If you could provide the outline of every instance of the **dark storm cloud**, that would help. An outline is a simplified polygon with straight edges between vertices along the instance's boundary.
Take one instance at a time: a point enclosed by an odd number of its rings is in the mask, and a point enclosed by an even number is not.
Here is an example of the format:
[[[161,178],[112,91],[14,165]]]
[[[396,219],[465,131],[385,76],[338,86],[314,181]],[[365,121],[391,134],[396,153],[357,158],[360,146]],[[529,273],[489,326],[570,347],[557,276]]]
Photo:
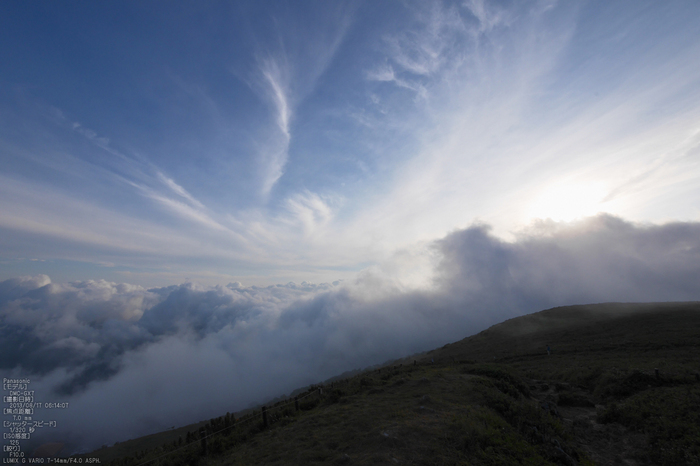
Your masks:
[[[0,282],[0,325],[2,329],[2,375],[33,376],[39,389],[72,401],[70,412],[60,413],[63,428],[87,448],[206,418],[244,407],[343,372],[431,348],[465,337],[503,319],[559,305],[612,301],[700,300],[700,223],[675,223],[657,226],[636,225],[611,216],[599,216],[571,224],[542,223],[521,234],[515,242],[505,242],[491,235],[487,226],[476,226],[455,232],[432,245],[440,256],[431,287],[407,292],[380,273],[362,272],[353,283],[284,285],[263,288],[235,285],[204,287],[191,284],[148,290],[135,286],[96,281],[53,285],[46,276]]]

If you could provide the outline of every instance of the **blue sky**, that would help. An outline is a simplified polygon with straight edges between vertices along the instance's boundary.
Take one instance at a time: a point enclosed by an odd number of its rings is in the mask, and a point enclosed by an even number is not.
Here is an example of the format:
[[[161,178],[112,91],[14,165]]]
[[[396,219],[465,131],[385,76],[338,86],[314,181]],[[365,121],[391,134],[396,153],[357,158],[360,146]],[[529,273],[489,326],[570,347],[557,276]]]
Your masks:
[[[506,2],[473,1],[461,2],[3,2],[0,10],[0,278],[47,273],[59,281],[101,278],[156,287],[190,280],[211,284],[240,281],[247,285],[344,279],[402,253],[418,258],[406,266],[420,282],[428,243],[472,224],[489,224],[497,236],[511,241],[537,218],[566,222],[603,211],[634,222],[697,221],[700,217],[700,35],[695,20],[700,12],[698,2]]]

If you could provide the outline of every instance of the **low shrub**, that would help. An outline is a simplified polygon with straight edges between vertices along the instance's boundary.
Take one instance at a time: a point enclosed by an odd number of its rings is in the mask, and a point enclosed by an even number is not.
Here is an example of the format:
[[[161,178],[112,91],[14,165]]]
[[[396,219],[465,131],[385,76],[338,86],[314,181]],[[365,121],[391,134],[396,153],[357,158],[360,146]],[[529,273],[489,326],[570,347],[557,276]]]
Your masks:
[[[502,366],[483,364],[466,366],[462,371],[464,373],[484,376],[493,379],[500,390],[517,398],[516,392],[526,397],[530,398],[530,388],[521,379],[509,370]]]
[[[598,421],[602,423],[617,422],[633,430],[648,433],[649,456],[656,464],[667,466],[700,465],[700,386],[687,386],[665,387],[647,390],[637,394],[621,402],[611,403],[598,414]]]

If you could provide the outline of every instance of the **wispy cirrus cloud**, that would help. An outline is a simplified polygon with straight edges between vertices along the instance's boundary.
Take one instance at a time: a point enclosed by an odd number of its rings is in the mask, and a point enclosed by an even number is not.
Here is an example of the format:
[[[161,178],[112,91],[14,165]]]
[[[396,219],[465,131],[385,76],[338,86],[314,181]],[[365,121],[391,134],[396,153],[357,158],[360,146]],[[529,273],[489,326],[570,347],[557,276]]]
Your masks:
[[[353,20],[353,8],[340,4],[330,10],[317,26],[300,34],[296,23],[286,24],[277,23],[276,32],[279,42],[266,50],[261,50],[256,53],[255,60],[256,68],[250,81],[252,86],[269,105],[272,111],[273,129],[263,133],[264,141],[258,143],[259,164],[261,168],[261,192],[264,197],[268,196],[273,187],[283,175],[289,156],[289,149],[292,136],[292,125],[296,108],[313,92],[319,78],[329,67]],[[299,38],[306,36],[307,43],[302,45]]]
[[[476,36],[480,34],[489,32],[496,27],[501,25],[506,26],[514,21],[515,13],[512,9],[510,10],[501,7],[496,3],[483,0],[466,0],[463,4],[468,10],[478,21],[478,25],[470,31]],[[545,10],[550,8],[558,2],[556,0],[552,0],[547,2],[542,2],[542,8]]]
[[[109,138],[101,136],[77,122],[72,125],[73,130],[84,136],[100,148],[117,157],[118,162],[111,162],[106,166],[112,169],[106,172],[107,176],[134,188],[140,193],[146,197],[153,200],[167,211],[179,217],[216,230],[232,232],[211,217],[209,210],[200,201],[196,199],[182,186],[166,175],[149,160],[140,160],[130,157],[111,147]],[[95,171],[95,166],[89,168]],[[174,193],[176,198],[171,197]]]
[[[407,76],[421,81],[430,98],[410,106],[406,98],[396,106],[396,94],[380,100],[385,112],[372,114],[372,126],[381,131],[397,126],[409,137],[419,134],[404,162],[398,166],[392,193],[362,213],[356,227],[365,228],[359,236],[371,236],[376,230],[391,231],[393,240],[438,226],[443,219],[481,219],[493,223],[500,235],[509,236],[514,222],[524,226],[532,220],[531,207],[540,193],[559,183],[588,186],[587,198],[598,200],[597,210],[618,213],[655,209],[656,220],[668,220],[684,203],[678,197],[676,203],[663,199],[671,186],[698,195],[690,180],[697,179],[695,164],[682,155],[695,146],[697,107],[682,105],[671,96],[683,94],[696,101],[698,94],[688,80],[697,83],[697,62],[687,58],[696,53],[698,43],[688,40],[681,49],[664,42],[640,46],[628,38],[643,31],[627,32],[628,47],[635,51],[624,65],[612,60],[604,38],[621,40],[617,30],[583,16],[580,6],[551,2],[510,4],[477,1],[458,6],[432,3],[433,10],[415,8],[417,18],[408,30],[393,36],[382,60],[365,75],[370,79],[392,83]],[[672,123],[653,110],[663,103],[678,110]],[[643,16],[637,12],[627,12],[630,28]],[[400,67],[400,63],[410,63],[406,57],[415,57],[416,66]],[[600,35],[582,45],[594,32]],[[596,199],[600,185],[606,192]],[[631,179],[621,190],[620,181]],[[552,210],[538,215],[555,215]],[[450,230],[445,222],[439,229]],[[657,55],[662,48],[668,56]],[[638,202],[639,210],[630,206]]]
[[[292,216],[290,223],[300,225],[305,237],[321,237],[333,218],[334,210],[329,201],[318,194],[306,190],[305,192],[299,193],[287,199],[287,207]]]
[[[284,167],[287,163],[289,146],[291,138],[290,127],[290,121],[293,115],[293,105],[290,85],[291,73],[286,58],[276,59],[268,57],[260,61],[259,69],[262,76],[263,95],[271,104],[273,111],[273,116],[276,126],[266,143],[261,144],[259,161],[262,169],[262,183],[261,190],[263,195],[267,195],[275,184],[284,173]]]
[[[418,81],[399,77],[396,73],[391,65],[385,64],[384,66],[366,72],[366,76],[368,80],[373,81],[393,83],[398,87],[410,90],[415,92],[416,98],[426,98],[427,94],[426,88]]]
[[[154,201],[168,211],[182,218],[214,230],[223,231],[234,234],[231,230],[212,218],[208,209],[181,186],[171,179],[167,177],[158,171],[155,178],[168,188],[168,192],[176,194],[179,198],[174,198],[167,194],[154,188],[122,178],[125,183],[135,188],[146,197]]]
[[[418,97],[427,98],[428,88],[432,85],[431,81],[447,67],[453,67],[462,61],[461,55],[467,30],[459,7],[435,1],[411,5],[410,9],[413,14],[414,25],[407,30],[384,36],[383,45],[389,62],[366,72],[367,79],[384,82],[391,82],[400,87],[414,91]]]
[[[268,90],[267,94],[272,102],[276,113],[275,117],[278,128],[285,136],[289,137],[289,126],[292,113],[288,95],[290,91],[289,74],[288,64],[280,64],[278,60],[269,58],[261,61],[260,69]]]
[[[446,5],[441,2],[434,1],[416,5],[415,16],[416,26],[407,31],[398,34],[385,37],[385,41],[391,58],[402,70],[420,76],[429,76],[435,74],[453,58],[455,47],[465,32],[465,27],[458,7],[454,5]]]
[[[151,263],[152,269],[132,272],[134,276],[182,277],[180,264],[202,258],[191,274],[211,284],[230,275],[271,284],[265,275],[301,278],[359,269],[404,247],[431,240],[477,219],[490,223],[499,236],[510,238],[536,215],[556,217],[563,203],[549,200],[556,192],[572,206],[587,204],[585,214],[606,211],[636,220],[693,219],[699,212],[688,199],[697,199],[698,60],[697,31],[686,22],[694,8],[619,6],[602,2],[581,4],[547,1],[510,2],[469,0],[344,5],[338,2],[312,8],[294,5],[273,10],[250,4],[238,16],[221,12],[221,38],[187,22],[168,32],[175,39],[185,32],[201,39],[190,53],[170,54],[145,34],[141,39],[163,53],[162,68],[145,59],[124,82],[105,78],[136,63],[103,63],[94,77],[89,96],[59,94],[60,87],[41,82],[24,88],[47,89],[47,104],[5,87],[0,94],[0,166],[3,178],[0,219],[7,256],[40,257],[31,250],[53,244],[51,256],[118,264]],[[230,20],[240,27],[223,27]]]
[[[181,197],[186,199],[190,203],[200,209],[204,209],[204,205],[193,197],[189,192],[179,185],[173,180],[162,173],[157,171],[157,177],[169,188],[175,193]]]

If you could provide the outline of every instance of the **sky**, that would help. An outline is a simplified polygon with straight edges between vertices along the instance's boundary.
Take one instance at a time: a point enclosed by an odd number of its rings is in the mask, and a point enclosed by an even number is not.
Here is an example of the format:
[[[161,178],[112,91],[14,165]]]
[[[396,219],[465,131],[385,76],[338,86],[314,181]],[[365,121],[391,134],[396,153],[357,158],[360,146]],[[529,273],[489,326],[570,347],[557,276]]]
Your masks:
[[[700,29],[700,3],[693,1],[308,1],[167,2],[157,1],[1,2],[0,7],[0,329],[0,373],[32,376],[42,393],[74,402],[61,433],[74,449],[85,449],[236,410],[334,375],[457,340],[507,318],[555,306],[595,302],[700,300]],[[154,399],[179,408],[155,409]],[[211,380],[200,399],[201,380]]]

